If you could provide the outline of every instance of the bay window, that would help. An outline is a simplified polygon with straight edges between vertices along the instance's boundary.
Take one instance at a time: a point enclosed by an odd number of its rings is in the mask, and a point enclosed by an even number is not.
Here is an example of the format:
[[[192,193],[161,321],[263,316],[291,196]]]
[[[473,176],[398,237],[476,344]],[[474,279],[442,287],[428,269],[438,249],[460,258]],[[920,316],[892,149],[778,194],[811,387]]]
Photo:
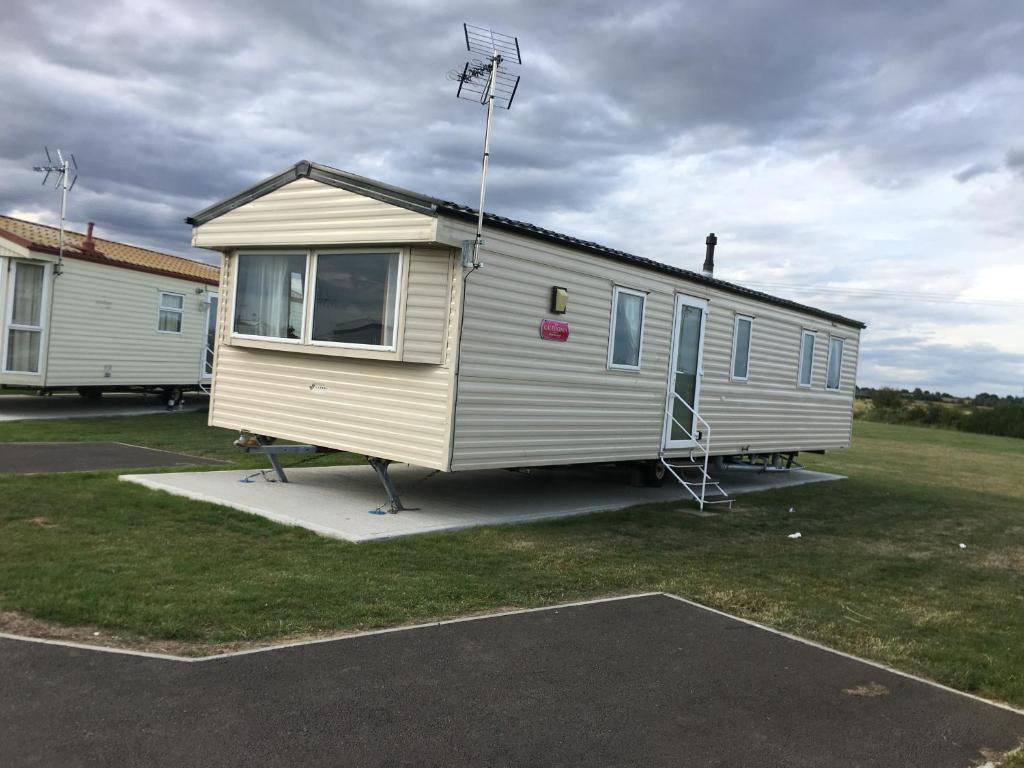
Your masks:
[[[341,347],[386,352],[397,349],[397,323],[402,261],[399,251],[331,251],[304,253],[241,253],[237,259],[232,336],[267,341],[279,341],[323,347]]]

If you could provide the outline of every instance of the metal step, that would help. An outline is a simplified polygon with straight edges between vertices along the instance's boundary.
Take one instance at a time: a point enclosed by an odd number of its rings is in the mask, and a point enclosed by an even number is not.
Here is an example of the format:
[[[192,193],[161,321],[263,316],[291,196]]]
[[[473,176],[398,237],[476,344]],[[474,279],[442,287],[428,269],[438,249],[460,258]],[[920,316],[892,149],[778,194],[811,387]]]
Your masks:
[[[664,465],[675,478],[690,494],[702,509],[707,504],[725,504],[731,508],[734,500],[721,486],[719,482],[710,476],[703,465],[691,462],[675,464],[663,458],[661,460]],[[709,489],[713,492],[709,499],[708,495]],[[693,476],[693,470],[697,470],[697,475]]]

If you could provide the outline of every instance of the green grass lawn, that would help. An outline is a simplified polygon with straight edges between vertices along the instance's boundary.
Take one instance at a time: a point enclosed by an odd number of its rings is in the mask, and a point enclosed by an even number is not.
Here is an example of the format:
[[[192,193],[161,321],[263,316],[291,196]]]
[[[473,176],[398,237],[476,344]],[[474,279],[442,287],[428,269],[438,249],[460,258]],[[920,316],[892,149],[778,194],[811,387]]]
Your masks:
[[[117,481],[115,472],[0,477],[0,609],[67,625],[87,625],[159,639],[213,643],[385,626],[509,607],[526,607],[638,591],[668,591],[976,694],[1024,705],[1024,441],[965,433],[858,422],[854,449],[808,458],[812,468],[849,474],[850,480],[742,496],[733,511],[706,519],[682,513],[676,505],[655,505],[543,523],[489,528],[353,545],[208,504],[193,502]],[[163,414],[145,417],[0,424],[0,440],[118,440],[238,461],[232,433],[203,427],[201,414]],[[259,457],[242,457],[246,466],[263,466]],[[337,454],[319,462],[352,460]]]

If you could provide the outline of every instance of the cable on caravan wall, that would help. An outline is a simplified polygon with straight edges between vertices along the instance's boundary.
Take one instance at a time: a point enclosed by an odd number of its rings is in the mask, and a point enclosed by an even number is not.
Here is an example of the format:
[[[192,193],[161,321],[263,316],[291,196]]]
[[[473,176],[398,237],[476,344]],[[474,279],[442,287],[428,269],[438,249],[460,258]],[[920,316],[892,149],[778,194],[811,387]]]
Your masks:
[[[461,351],[468,282],[468,277],[475,273],[482,265],[478,263],[473,265],[462,275],[462,290],[461,294],[459,320],[457,328],[457,344],[454,377],[454,384],[452,418],[450,437],[448,468],[450,472],[454,457],[455,433],[457,422],[457,413],[461,366]]]

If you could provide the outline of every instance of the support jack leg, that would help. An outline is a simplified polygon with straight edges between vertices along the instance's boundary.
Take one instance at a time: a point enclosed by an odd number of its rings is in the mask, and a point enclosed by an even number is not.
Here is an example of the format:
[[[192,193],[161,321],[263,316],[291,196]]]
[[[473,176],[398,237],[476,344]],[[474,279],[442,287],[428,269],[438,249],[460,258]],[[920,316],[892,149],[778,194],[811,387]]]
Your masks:
[[[367,461],[374,469],[388,496],[389,512],[394,513],[407,510],[405,509],[398,494],[388,473],[388,467],[391,461],[375,457],[366,456]]]

